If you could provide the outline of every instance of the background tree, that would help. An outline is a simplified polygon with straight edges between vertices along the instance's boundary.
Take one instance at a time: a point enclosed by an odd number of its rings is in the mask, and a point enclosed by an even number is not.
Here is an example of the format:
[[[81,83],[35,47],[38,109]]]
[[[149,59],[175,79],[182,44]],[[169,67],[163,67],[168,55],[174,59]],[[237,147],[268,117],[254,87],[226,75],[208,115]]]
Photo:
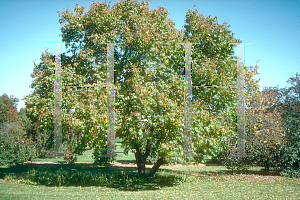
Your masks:
[[[13,128],[20,130],[18,131],[17,131],[22,137],[26,135],[25,125],[23,122],[27,123],[25,118],[24,117],[25,113],[23,108],[21,108],[20,113],[22,112],[24,114],[20,115],[17,111],[17,102],[19,102],[19,99],[15,97],[15,99],[12,94],[10,97],[6,94],[4,93],[0,98],[0,130],[2,126],[4,129],[1,131],[8,132]]]
[[[4,122],[5,120],[6,122],[6,116],[5,112],[6,108],[6,103],[5,105],[2,99],[3,98],[0,98],[0,124]],[[1,129],[1,124],[0,127]]]
[[[4,93],[0,98],[0,121],[1,123],[8,122],[17,122],[18,120],[17,109],[16,105],[18,101],[19,103],[19,99],[15,97],[14,98],[12,94],[10,97],[8,95]]]
[[[14,97],[12,96],[14,95],[8,96],[8,95],[4,93],[0,98],[0,131],[2,128],[2,131],[7,132],[9,132],[12,128],[16,127],[14,128],[22,129],[22,127],[20,127],[21,123],[19,123],[20,118],[19,117],[17,113],[17,105],[16,105],[19,100],[18,98]]]
[[[278,147],[280,150],[280,154],[276,158],[276,166],[278,171],[283,175],[293,177],[300,177],[300,130],[299,126],[300,112],[300,80],[299,75],[297,72],[294,77],[289,78],[288,83],[292,85],[281,89],[281,97],[279,103],[270,109],[278,109],[281,114],[281,119],[283,124],[284,136],[284,142]]]
[[[292,86],[283,88],[280,91],[281,97],[279,103],[278,103],[276,108],[281,110],[282,116],[283,119],[286,120],[290,117],[294,117],[294,118],[298,116],[299,105],[300,99],[300,87],[299,74],[297,73],[296,72],[295,77],[288,78],[290,79],[286,82]]]
[[[275,166],[274,157],[279,152],[277,146],[281,144],[284,138],[283,127],[279,110],[275,109],[269,109],[276,105],[280,99],[278,88],[274,88],[266,88],[261,92],[257,91],[253,97],[251,97],[251,101],[247,105],[246,117],[247,137],[246,142],[247,140],[247,154],[254,156],[250,160],[252,165],[254,164],[265,167],[266,170],[270,170],[268,169]]]
[[[24,120],[23,116],[20,116],[17,112],[16,104],[19,100],[12,95],[9,97],[5,94],[3,94],[0,99],[0,113],[1,121],[0,125],[3,125],[3,128],[0,127],[0,143],[1,147],[0,152],[0,165],[9,165],[22,164],[26,161],[30,160],[35,157],[35,147],[34,143],[26,138],[26,130],[24,124],[23,125]],[[25,112],[22,110],[21,108],[21,112]]]
[[[105,90],[102,94],[98,92],[98,99],[102,100],[102,103],[96,102],[95,101],[89,102],[87,97],[91,93],[86,89],[77,87],[72,90],[71,88],[63,88],[63,109],[62,116],[63,134],[63,144],[65,154],[69,151],[80,155],[91,142],[100,142],[104,143],[105,131],[102,132],[103,138],[98,140],[95,137],[91,138],[94,129],[100,128],[95,124],[104,124],[99,130],[105,130],[105,122],[104,107],[103,103],[105,95]],[[52,55],[46,50],[41,57],[41,62],[38,64],[35,63],[35,67],[31,76],[34,80],[31,86],[34,90],[33,94],[29,95],[24,98],[26,101],[27,115],[32,122],[31,126],[29,127],[31,135],[37,143],[41,145],[41,149],[45,149],[40,154],[40,156],[45,156],[45,153],[53,149],[53,144],[54,137],[53,133],[54,127],[53,118],[54,98],[55,100],[54,89],[54,80],[55,60],[53,55]],[[75,68],[80,61],[77,59],[63,55],[62,64],[62,85],[84,85],[85,83],[79,72],[75,73]],[[73,59],[74,65],[66,67],[70,59]],[[103,110],[103,112],[99,113],[91,115],[96,110]],[[76,110],[73,114],[69,112],[72,106]],[[94,127],[90,127],[92,123]]]

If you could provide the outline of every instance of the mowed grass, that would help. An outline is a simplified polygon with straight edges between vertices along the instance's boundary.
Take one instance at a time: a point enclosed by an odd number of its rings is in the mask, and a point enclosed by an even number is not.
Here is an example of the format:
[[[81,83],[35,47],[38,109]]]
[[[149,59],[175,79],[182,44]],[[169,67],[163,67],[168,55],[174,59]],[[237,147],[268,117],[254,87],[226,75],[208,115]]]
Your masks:
[[[4,166],[0,168],[0,199],[300,199],[300,179],[283,178],[273,174],[264,174],[259,167],[250,168],[246,174],[236,174],[232,175],[224,166],[161,166],[154,179],[150,181],[143,181],[136,179],[137,171],[136,167],[121,167],[82,165],[77,164],[69,166],[64,164],[50,165],[41,165],[27,164],[23,166]],[[63,169],[69,172],[75,171],[79,171],[83,173],[102,173],[107,180],[100,184],[94,184],[88,185],[81,182],[74,184],[55,186],[49,186],[46,184],[39,184],[27,178],[25,174],[34,168],[37,172],[43,172],[47,170],[50,172]],[[93,153],[88,151],[78,158],[78,162],[87,162],[92,161],[90,156]],[[118,157],[119,161],[127,161],[134,160],[134,155],[129,153],[128,157]],[[63,161],[63,159],[38,159],[38,161]],[[122,152],[117,141],[117,155]]]
[[[121,148],[121,139],[116,138],[115,141],[116,149],[115,151],[118,156],[120,155],[123,157],[116,157],[116,162],[135,162],[135,158],[134,154],[130,154],[126,155],[123,154],[123,148]],[[77,162],[91,162],[92,164],[93,160],[92,157],[93,151],[88,151],[88,150],[84,152],[83,155],[79,155],[77,159]],[[62,158],[37,158],[39,159],[35,159],[32,161],[45,162],[64,162],[64,159]]]

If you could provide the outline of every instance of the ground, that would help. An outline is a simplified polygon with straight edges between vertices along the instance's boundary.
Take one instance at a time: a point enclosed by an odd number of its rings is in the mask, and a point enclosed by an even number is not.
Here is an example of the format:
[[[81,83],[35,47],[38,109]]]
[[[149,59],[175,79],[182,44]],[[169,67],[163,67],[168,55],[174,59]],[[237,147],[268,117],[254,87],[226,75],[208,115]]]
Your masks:
[[[238,180],[241,181],[260,181],[277,180],[282,181],[289,178],[276,175],[265,175],[261,176],[250,174],[239,174],[238,176]],[[105,166],[109,166],[112,168],[122,167],[127,168],[136,168],[137,166],[136,164],[127,162],[115,162],[107,165]],[[198,174],[190,174],[193,176],[197,178],[201,179],[209,177],[213,180],[220,180],[218,179],[220,178],[215,175],[211,174],[202,174],[196,173]],[[192,164],[188,165],[176,164],[172,164],[174,165],[163,165],[169,167],[167,168],[187,167],[194,167],[195,165]],[[32,162],[33,165],[34,164],[46,164],[51,165],[56,164],[60,164],[62,163],[54,162]],[[93,163],[83,162],[76,162],[76,164],[81,165],[90,165]],[[231,181],[231,176],[226,176],[226,181]],[[146,165],[146,168],[150,169],[153,165]],[[195,166],[206,166],[205,164],[198,164],[198,165]],[[0,180],[0,182],[5,182],[5,180]],[[235,177],[235,180],[237,180],[237,177]],[[31,162],[27,162],[30,163],[32,163]],[[300,180],[300,178],[297,179]]]

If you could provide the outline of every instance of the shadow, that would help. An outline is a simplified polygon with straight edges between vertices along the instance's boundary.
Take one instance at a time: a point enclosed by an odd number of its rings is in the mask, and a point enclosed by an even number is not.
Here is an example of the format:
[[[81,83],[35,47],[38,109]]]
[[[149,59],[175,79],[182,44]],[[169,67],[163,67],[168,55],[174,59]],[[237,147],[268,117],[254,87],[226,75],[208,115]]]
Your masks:
[[[232,175],[232,171],[227,169],[224,169],[216,171],[203,171],[199,172],[187,171],[183,171],[176,169],[160,169],[163,170],[166,172],[171,172],[183,175],[192,175],[198,177],[196,176],[214,177],[222,175]],[[281,176],[279,172],[275,170],[268,170],[270,171],[265,170],[261,167],[260,166],[261,169],[260,170],[256,169],[248,169],[242,172],[233,171],[235,172],[233,173],[237,175],[241,174],[246,175],[267,176]],[[224,167],[224,165],[218,164],[205,164],[207,165],[203,167],[214,166]]]
[[[65,164],[57,162],[52,164],[35,164],[27,163],[23,165],[11,166],[4,166],[0,167],[0,178],[3,179],[8,175],[14,175],[21,179],[34,181],[40,185],[51,186],[79,186],[83,187],[96,186],[101,186],[111,188],[115,188],[119,190],[126,191],[156,190],[166,187],[171,187],[178,184],[179,181],[182,181],[181,178],[174,175],[162,175],[157,172],[154,178],[144,180],[138,176],[138,171],[136,166],[129,167],[117,166],[113,166],[111,163],[103,166],[96,166],[91,163],[85,163]],[[58,176],[64,177],[67,181],[59,185],[53,177],[57,177]],[[101,182],[97,182],[96,178],[100,179],[106,176],[106,180]],[[150,168],[146,168],[148,173],[150,172]],[[30,177],[27,172],[32,172]],[[123,163],[134,163],[124,161]],[[31,170],[35,170],[34,174]],[[48,176],[48,179],[44,178]]]
[[[136,165],[136,160],[118,160],[117,162],[124,164],[132,164]],[[148,164],[147,162],[146,164]]]
[[[40,185],[51,186],[61,186],[56,182],[53,179],[48,182],[47,180],[43,180],[39,176],[44,173],[48,173],[48,177],[55,177],[59,174],[70,180],[60,185],[63,186],[82,186],[80,187],[99,186],[113,188],[124,191],[160,190],[161,188],[174,186],[180,184],[180,182],[184,182],[184,176],[192,176],[198,178],[207,178],[216,180],[218,176],[225,176],[232,175],[231,171],[223,168],[218,170],[192,171],[184,171],[175,168],[173,169],[160,168],[155,175],[155,177],[147,180],[141,179],[138,175],[136,163],[128,161],[117,161],[121,164],[128,164],[128,166],[118,166],[113,163],[101,166],[96,166],[91,163],[83,163],[67,164],[60,162],[49,164],[51,163],[43,164],[27,163],[23,165],[0,167],[0,179],[4,179],[8,175],[14,175],[18,177],[36,182]],[[281,176],[277,171],[266,171],[258,168],[254,169],[250,168],[242,173],[244,175],[271,176]],[[33,170],[39,175],[28,177],[27,173]],[[207,166],[222,166],[218,164],[211,164]],[[146,166],[147,173],[149,173],[151,168]],[[106,177],[105,181],[100,180],[102,177]],[[95,177],[98,177],[100,182],[96,180]],[[79,175],[79,178],[73,178]],[[235,172],[236,175],[240,174]],[[53,184],[49,184],[50,181]]]

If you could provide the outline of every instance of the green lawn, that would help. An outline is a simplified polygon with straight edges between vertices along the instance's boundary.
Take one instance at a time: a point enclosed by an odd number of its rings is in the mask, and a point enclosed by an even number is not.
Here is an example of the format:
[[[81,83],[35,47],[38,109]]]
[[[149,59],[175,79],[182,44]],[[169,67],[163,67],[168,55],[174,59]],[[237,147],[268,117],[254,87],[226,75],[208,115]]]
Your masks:
[[[0,199],[88,199],[300,199],[300,180],[276,176],[271,174],[267,175],[263,174],[259,167],[250,168],[246,174],[239,174],[231,175],[229,171],[224,166],[162,166],[157,173],[154,179],[147,181],[138,180],[136,167],[131,168],[106,166],[93,166],[90,164],[83,164],[67,165],[62,163],[54,165],[47,165],[27,164],[23,166],[4,166],[0,167]],[[68,176],[81,173],[85,180],[92,180],[95,182],[88,181],[85,183],[79,180],[75,183],[71,182],[60,185],[50,186],[45,181],[43,184],[35,182],[35,180],[43,180],[54,179],[58,177]],[[78,158],[78,162],[86,162],[91,161],[91,152],[86,152]],[[134,155],[129,153],[128,157],[118,157],[117,160],[122,161],[126,161],[134,160]],[[29,176],[31,169],[35,169],[34,174],[37,176]],[[121,153],[121,150],[117,144],[117,154]],[[37,159],[40,161],[49,160],[53,161],[56,159]],[[98,177],[98,182],[93,180]],[[38,179],[31,179],[34,177]]]
[[[121,155],[124,157],[116,157],[116,161],[119,162],[135,162],[135,158],[134,154],[130,154],[126,155],[123,154],[123,150],[121,147],[121,139],[117,139],[116,137],[115,141],[116,147],[116,151],[117,155]],[[83,155],[78,156],[77,162],[93,162],[92,155],[92,151],[85,151],[83,154]],[[47,162],[45,161],[60,162],[64,162],[64,159],[62,158],[44,158],[42,159],[35,159],[32,161]]]

